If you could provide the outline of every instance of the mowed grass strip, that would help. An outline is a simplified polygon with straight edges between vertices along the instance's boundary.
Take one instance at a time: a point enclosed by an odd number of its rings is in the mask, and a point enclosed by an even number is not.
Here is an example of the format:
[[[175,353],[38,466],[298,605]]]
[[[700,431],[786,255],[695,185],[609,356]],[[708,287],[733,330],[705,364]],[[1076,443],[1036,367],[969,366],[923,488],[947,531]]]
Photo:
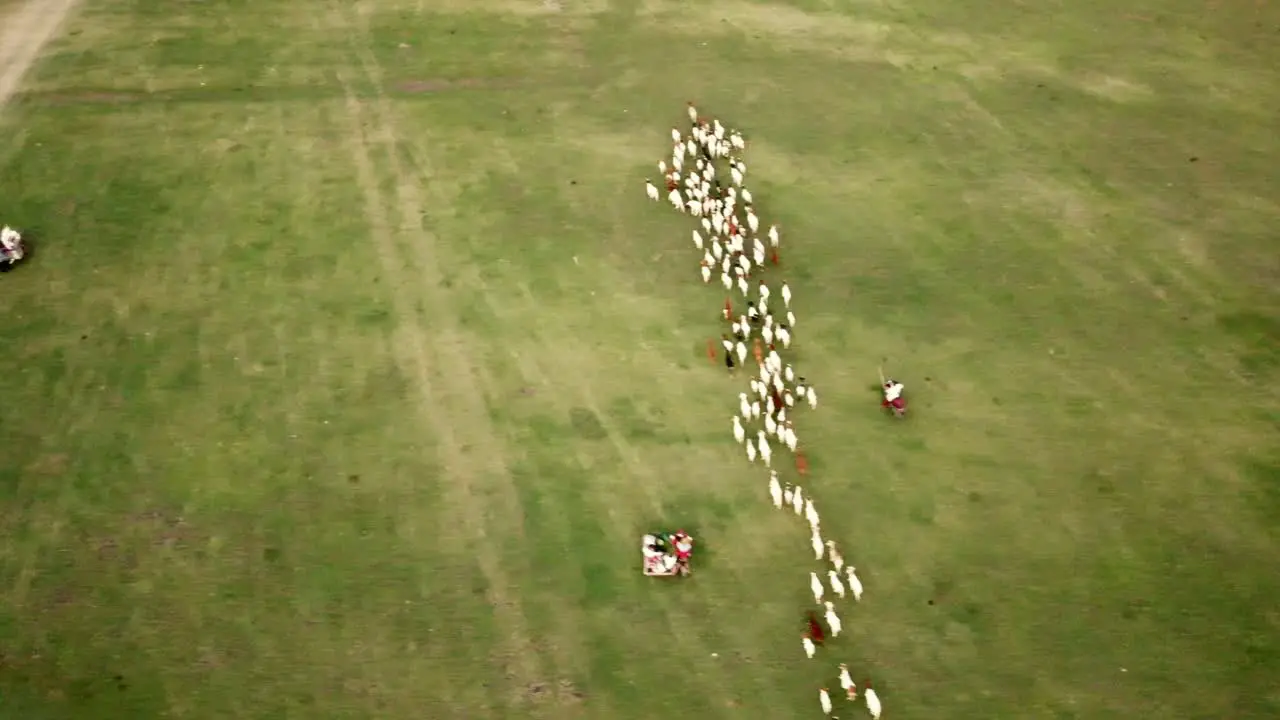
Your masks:
[[[671,715],[804,717],[842,659],[873,680],[899,716],[1076,717],[1126,714],[1261,717],[1274,714],[1275,417],[1275,268],[1266,233],[1278,214],[1266,165],[1274,57],[1243,17],[1204,22],[1171,0],[1130,21],[1098,3],[1040,15],[942,6],[830,8],[760,3],[271,4],[89,5],[7,116],[0,189],[37,240],[32,265],[4,278],[7,387],[3,583],[8,637],[0,683],[30,714],[385,717],[649,717]],[[805,663],[797,643],[810,563],[798,521],[767,508],[763,471],[745,467],[727,427],[738,387],[701,354],[723,297],[698,285],[688,220],[646,203],[640,190],[687,98],[748,133],[751,180],[766,220],[784,225],[783,271],[797,293],[797,366],[819,385],[823,406],[799,422],[825,524],[869,585],[826,663]],[[695,577],[682,585],[647,581],[636,571],[636,536],[655,526],[684,526],[702,540]],[[914,418],[903,426],[873,413],[875,368],[883,362],[911,386]]]

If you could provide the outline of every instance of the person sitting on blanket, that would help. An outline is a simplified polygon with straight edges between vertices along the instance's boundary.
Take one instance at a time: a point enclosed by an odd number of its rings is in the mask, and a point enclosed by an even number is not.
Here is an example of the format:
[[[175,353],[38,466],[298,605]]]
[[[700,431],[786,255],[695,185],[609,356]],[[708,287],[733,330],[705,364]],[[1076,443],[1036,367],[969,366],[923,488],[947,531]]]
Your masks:
[[[663,554],[662,550],[655,538],[654,542],[646,544],[644,547],[643,552],[645,558],[650,559],[658,557]]]
[[[693,539],[682,530],[676,532],[673,538],[673,545],[678,559],[682,561],[687,561],[691,555],[693,546]]]

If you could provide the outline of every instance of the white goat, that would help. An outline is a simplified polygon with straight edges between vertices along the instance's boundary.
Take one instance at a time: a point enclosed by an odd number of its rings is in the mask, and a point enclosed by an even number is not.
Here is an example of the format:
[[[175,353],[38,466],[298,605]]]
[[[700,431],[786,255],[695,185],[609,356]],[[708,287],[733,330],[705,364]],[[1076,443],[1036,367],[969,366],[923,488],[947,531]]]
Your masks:
[[[860,599],[863,593],[863,585],[856,573],[856,569],[852,566],[846,566],[845,570],[849,588],[853,595],[855,600],[860,602]]]
[[[873,720],[878,720],[881,714],[882,710],[881,702],[876,692],[871,686],[869,681],[865,684],[864,697],[866,706]]]
[[[837,549],[833,541],[828,541],[828,556],[837,572],[843,571],[844,561],[842,556]]]
[[[840,671],[839,676],[840,686],[845,690],[847,698],[851,700],[856,699],[856,686],[852,680],[847,665],[842,662],[839,666]]]
[[[824,603],[826,609],[825,618],[831,629],[833,637],[838,637],[842,629],[842,623],[839,617],[836,613],[832,602],[828,601]]]
[[[789,348],[791,340],[791,335],[788,329],[784,326],[780,325],[774,334],[782,344],[784,349]]]
[[[828,573],[828,580],[834,593],[839,597],[843,599],[845,596],[845,589],[844,585],[840,579],[838,572],[831,570]]]

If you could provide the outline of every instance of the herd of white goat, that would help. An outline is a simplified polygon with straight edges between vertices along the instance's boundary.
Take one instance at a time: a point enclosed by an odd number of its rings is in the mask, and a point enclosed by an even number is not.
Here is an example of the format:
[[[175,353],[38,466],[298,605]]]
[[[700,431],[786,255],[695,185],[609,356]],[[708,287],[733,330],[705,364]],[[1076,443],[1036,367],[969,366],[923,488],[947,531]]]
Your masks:
[[[797,454],[798,440],[789,414],[801,401],[816,409],[817,393],[777,351],[789,348],[796,317],[791,310],[792,292],[784,280],[778,287],[778,319],[769,305],[775,295],[761,278],[768,258],[777,265],[780,234],[776,224],[762,232],[751,193],[746,186],[747,166],[740,156],[747,146],[741,134],[714,120],[701,119],[692,103],[688,109],[691,132],[671,129],[673,147],[671,158],[658,162],[668,202],[678,211],[697,217],[702,228],[692,230],[692,243],[702,255],[700,273],[704,283],[709,283],[716,270],[727,293],[740,292],[746,305],[745,312],[734,314],[732,297],[726,299],[723,313],[732,333],[722,336],[725,364],[730,368],[747,363],[748,343],[754,343],[758,374],[750,378],[750,391],[739,394],[739,413],[732,418],[732,433],[751,463],[761,461],[769,470],[768,493],[776,509],[790,510],[808,522],[815,561],[825,562],[821,571],[808,574],[814,601],[824,612],[831,637],[838,637],[843,627],[834,602],[825,599],[828,585],[835,598],[844,599],[847,593],[859,602],[864,589],[853,565],[846,563],[833,541],[822,539],[821,522],[811,491],[807,494],[801,486],[781,482],[773,465],[773,441]],[[869,682],[863,685],[862,698],[873,719],[881,715],[881,701]],[[849,701],[857,701],[859,692],[845,664],[840,664],[838,679]],[[819,689],[819,700],[824,713],[831,716],[834,710],[827,688]],[[802,639],[805,654],[811,659],[818,653],[814,640],[807,632]],[[646,180],[646,194],[652,201],[661,202],[663,190]],[[717,163],[728,167],[729,177],[723,183]]]

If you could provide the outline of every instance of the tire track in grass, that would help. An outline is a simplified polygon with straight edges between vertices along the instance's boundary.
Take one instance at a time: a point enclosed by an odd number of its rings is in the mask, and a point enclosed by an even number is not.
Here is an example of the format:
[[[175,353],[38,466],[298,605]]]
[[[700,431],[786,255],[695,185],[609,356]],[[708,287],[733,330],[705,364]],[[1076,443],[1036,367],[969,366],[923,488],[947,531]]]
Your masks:
[[[496,542],[489,538],[491,516],[503,525],[495,533],[523,536],[523,522],[518,498],[505,462],[505,446],[495,431],[482,395],[482,383],[470,364],[464,339],[454,316],[442,311],[432,316],[432,337],[429,341],[416,321],[420,314],[413,300],[424,295],[430,308],[445,309],[449,302],[439,293],[443,283],[437,255],[438,239],[422,222],[425,205],[422,177],[435,175],[428,166],[420,173],[407,171],[399,154],[399,136],[381,68],[373,54],[367,20],[359,11],[335,7],[331,12],[331,23],[348,31],[351,49],[363,79],[375,91],[372,101],[362,102],[352,88],[354,68],[341,70],[348,119],[354,133],[363,135],[363,127],[369,126],[372,142],[361,140],[355,153],[360,184],[370,209],[379,258],[392,284],[396,313],[403,319],[398,331],[398,351],[418,388],[422,417],[435,433],[446,472],[445,506],[457,511],[465,546],[474,557],[486,581],[486,598],[493,611],[501,646],[495,672],[504,673],[511,694],[503,699],[508,705],[522,703],[525,690],[549,679],[542,677],[542,666],[517,594],[519,590],[502,563]],[[369,146],[381,147],[396,186],[395,205],[400,225],[393,228],[382,199]]]
[[[652,482],[652,473],[645,470],[639,453],[605,411],[586,382],[574,383],[571,390],[554,384],[550,378],[567,373],[578,378],[590,377],[588,367],[574,373],[562,354],[557,356],[557,373],[553,374],[544,369],[541,362],[534,356],[520,356],[519,367],[527,381],[545,389],[555,389],[550,394],[564,399],[573,398],[569,405],[578,404],[591,411],[598,421],[607,441],[629,477],[637,480],[640,487],[646,488],[642,502],[650,518],[662,518],[662,501],[651,489],[663,487],[662,483]],[[681,630],[691,625],[672,604],[663,602],[663,614],[670,643],[681,647],[688,658],[706,658],[711,651],[702,636]],[[614,505],[608,503],[591,508],[608,517],[616,529],[631,528],[635,507],[625,520]],[[700,667],[699,671],[713,675],[716,687],[725,687],[728,679],[724,669]],[[696,706],[703,698],[686,698],[682,709],[696,715]],[[625,543],[639,542],[639,537],[617,537],[618,541]],[[537,303],[526,287],[521,287],[529,304]],[[609,678],[609,682],[616,685],[623,669],[617,668],[619,673]],[[591,624],[597,628],[605,623],[598,617],[593,617]],[[607,648],[615,638],[612,632],[602,644]],[[490,301],[490,308],[501,317],[502,312]],[[604,633],[597,629],[589,634],[598,637]],[[560,327],[549,317],[548,326]],[[599,641],[592,641],[586,646],[591,649]],[[600,653],[596,647],[588,652]],[[709,705],[703,711],[712,710]]]
[[[695,673],[706,679],[709,687],[743,689],[741,697],[718,698],[704,709],[708,712],[723,711],[718,701],[723,700],[727,707],[736,707],[733,703],[765,698],[764,707],[786,707],[782,694],[766,682],[770,671],[766,665],[755,667],[733,664],[735,655],[750,656],[759,648],[772,645],[772,638],[764,637],[767,627],[731,633],[721,631],[716,623],[696,622],[697,618],[675,606],[664,604],[664,616],[672,643],[681,647],[686,657],[702,660]],[[628,475],[643,489],[641,502],[652,519],[663,517],[663,503],[657,492],[668,485],[655,480],[654,473],[626,432],[606,410],[594,391],[590,365],[579,364],[584,354],[559,351],[554,356],[555,372],[550,372],[536,355],[519,356],[518,368],[526,381],[548,391],[548,395],[589,409],[597,418],[607,441]],[[534,335],[539,338],[573,337],[573,332],[560,315],[550,314],[540,322]],[[604,503],[592,508],[606,517],[617,528],[630,528],[635,516],[635,508],[624,518],[615,505]],[[661,366],[670,360],[661,351],[645,347],[633,350],[643,357],[642,366]],[[508,324],[519,325],[496,300],[499,296],[486,290],[484,295],[491,312]],[[520,305],[533,308],[541,305],[526,282],[518,282]],[[745,587],[750,585],[741,566],[721,567],[737,584]],[[566,385],[555,384],[554,377],[572,377],[580,380]],[[673,406],[687,397],[682,389],[673,400]],[[751,681],[741,681],[738,676],[744,670],[752,675]],[[609,277],[610,283],[629,283],[625,278]],[[641,297],[642,292],[630,290],[622,295]],[[685,703],[703,702],[704,698],[686,698]],[[697,633],[686,632],[687,627],[700,627]],[[719,660],[711,659],[713,652],[721,656]],[[556,346],[547,339],[547,348]],[[620,538],[624,542],[631,542],[632,538]]]
[[[572,336],[566,324],[554,312],[539,316],[536,331],[528,337],[554,353],[554,362],[538,354],[508,350],[512,371],[522,379],[521,385],[538,388],[544,411],[559,419],[568,417],[573,406],[585,407],[599,420],[614,453],[622,461],[628,475],[638,480],[651,480],[652,472],[645,469],[627,440],[606,415],[588,387],[593,366],[577,364],[582,355],[566,354],[549,338]],[[570,667],[611,689],[613,703],[604,694],[591,694],[590,707],[596,717],[621,716],[612,706],[625,701],[629,684],[624,679],[629,655],[617,653],[616,624],[626,622],[613,611],[597,608],[553,619],[554,636],[579,652],[567,652],[564,643],[552,643],[547,650],[551,663],[560,667]],[[510,308],[540,306],[524,280],[511,280],[499,289],[490,287],[482,272],[467,277],[480,290],[479,295],[490,314],[504,326],[525,327],[528,323],[518,320]],[[634,524],[634,513],[620,514],[615,504],[598,501],[598,493],[586,492],[567,501],[564,496],[557,497],[552,505],[562,514],[585,502],[581,508],[593,518],[606,517],[605,525],[630,529]],[[701,639],[679,630],[683,625],[674,619],[669,606],[665,613],[668,637],[674,642],[689,649],[686,654],[691,658],[704,657],[709,653]],[[639,486],[646,489],[640,502],[650,518],[660,517],[661,504],[651,489],[661,485],[654,482],[639,482]],[[615,659],[605,664],[610,670],[604,677],[596,672],[601,653]],[[564,384],[554,382],[558,378],[576,378],[582,381]],[[570,461],[582,464],[587,456],[579,452]],[[617,572],[631,572],[632,564],[613,574],[614,579],[621,577]],[[633,538],[620,538],[630,548]],[[557,487],[553,492],[564,492],[563,487]]]
[[[426,350],[427,339],[415,320],[410,294],[404,291],[406,284],[387,209],[378,187],[377,174],[369,152],[370,140],[365,137],[364,109],[351,88],[351,79],[349,71],[339,71],[338,80],[345,93],[345,119],[348,124],[349,142],[358,185],[365,203],[365,216],[369,225],[373,248],[385,279],[392,289],[389,293],[397,321],[390,340],[391,350],[396,362],[418,391],[419,425],[432,428],[430,408],[432,367]],[[461,702],[455,694],[445,699],[449,703]]]
[[[627,692],[636,687],[624,678],[633,657],[628,651],[633,647],[619,642],[617,628],[628,623],[623,611],[627,604],[591,607],[589,602],[578,613],[565,613],[555,609],[547,621],[553,638],[543,650],[549,666],[568,668],[590,679],[593,687],[607,687],[609,692],[589,693],[591,717],[623,717],[615,708],[628,702]],[[539,313],[536,331],[527,336],[539,349],[531,354],[508,348],[506,371],[519,378],[521,387],[538,389],[540,413],[562,423],[576,407],[586,408],[598,419],[616,457],[628,442],[607,418],[588,385],[595,366],[578,362],[587,355],[566,354],[554,338],[573,336],[561,317],[554,313]],[[539,505],[560,520],[559,531],[572,537],[586,527],[593,536],[591,541],[632,548],[633,537],[619,537],[615,530],[637,526],[635,513],[619,513],[617,504],[600,500],[601,484],[568,490],[566,477],[560,477],[540,494],[549,501]],[[475,288],[488,313],[504,327],[523,328],[529,323],[519,320],[511,308],[541,307],[523,279],[505,278],[492,288],[483,273],[468,273],[466,282]],[[652,471],[631,460],[634,452],[621,457],[628,477],[634,477],[646,491],[638,499],[650,518],[659,517],[661,506],[651,488],[657,487]],[[550,468],[565,466],[570,474],[590,465],[592,454],[579,444],[579,451],[562,456],[548,466],[536,461],[535,466],[544,468],[540,477],[552,477],[559,471]],[[670,607],[665,614],[668,637],[681,646],[703,648],[699,638],[677,630],[683,625],[673,620]],[[623,586],[622,574],[634,572],[633,563],[607,565],[610,584],[616,589]],[[590,567],[580,563],[558,582],[572,583],[591,575]],[[538,522],[539,534],[548,534],[548,515]],[[689,658],[705,657],[708,651],[688,651]],[[496,393],[502,391],[490,377],[485,384]],[[554,378],[576,378],[582,382],[556,383]],[[532,608],[540,608],[541,597],[535,592]]]
[[[9,98],[16,92],[22,79],[39,56],[42,49],[56,34],[77,4],[79,0],[27,0],[24,4],[0,17],[0,114],[2,114]]]

